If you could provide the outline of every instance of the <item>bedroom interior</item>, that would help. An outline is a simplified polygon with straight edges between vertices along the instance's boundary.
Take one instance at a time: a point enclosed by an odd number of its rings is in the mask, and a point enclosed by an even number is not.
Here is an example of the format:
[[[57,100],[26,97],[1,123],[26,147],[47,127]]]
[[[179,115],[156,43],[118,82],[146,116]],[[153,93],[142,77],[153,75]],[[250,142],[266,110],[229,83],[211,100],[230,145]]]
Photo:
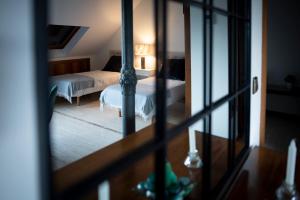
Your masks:
[[[85,162],[95,163],[101,156],[106,157],[116,150],[118,156],[124,155],[134,147],[138,149],[158,137],[152,133],[155,126],[160,130],[167,130],[185,123],[193,116],[200,114],[211,105],[215,107],[208,118],[204,118],[177,131],[184,134],[172,142],[168,150],[170,163],[178,163],[185,160],[184,165],[174,165],[174,170],[183,175],[187,175],[186,166],[193,168],[202,168],[202,160],[207,163],[211,161],[210,165],[203,165],[203,179],[210,182],[209,186],[202,185],[204,191],[220,187],[223,179],[232,172],[225,167],[220,168],[216,166],[226,166],[233,167],[233,162],[243,159],[249,148],[249,126],[247,126],[249,118],[249,77],[247,55],[249,46],[245,36],[249,30],[243,23],[239,23],[237,49],[233,49],[229,41],[237,40],[233,34],[237,29],[227,17],[227,1],[215,1],[215,6],[224,11],[213,13],[213,20],[207,21],[203,19],[203,7],[198,2],[188,10],[180,2],[168,1],[168,17],[166,23],[166,38],[159,43],[159,38],[155,41],[155,27],[154,0],[132,1],[132,22],[126,18],[126,11],[131,14],[125,2],[122,6],[120,1],[114,5],[114,9],[122,10],[122,19],[120,15],[119,24],[104,43],[90,51],[91,56],[87,56],[89,51],[80,51],[80,45],[84,45],[83,41],[88,41],[88,33],[95,27],[84,24],[69,23],[66,19],[75,19],[66,16],[57,21],[55,16],[50,16],[50,24],[85,26],[88,30],[65,56],[49,49],[50,71],[60,73],[51,77],[50,83],[58,86],[58,100],[54,108],[54,113],[51,125],[51,146],[55,175],[60,181],[75,168],[79,167]],[[50,14],[64,13],[73,7],[71,15],[76,7],[74,2],[70,5],[56,0],[52,0]],[[129,198],[136,198],[136,194],[128,192],[127,186],[111,193],[112,199]],[[153,156],[148,156],[142,160],[149,166],[139,173],[139,178],[148,176],[147,172],[154,170]],[[130,172],[125,171],[111,179],[110,184],[124,179]],[[167,50],[165,55],[166,61],[156,51],[161,51],[159,45],[165,45]],[[158,109],[165,117],[165,121],[156,118]],[[233,55],[240,57],[239,65],[231,60]],[[205,44],[199,35],[204,35],[207,41],[217,41]],[[132,78],[132,68],[125,69],[126,65],[133,65],[135,74]],[[196,170],[194,177],[200,181],[201,173]],[[204,30],[210,31],[209,26],[214,30],[213,34],[205,35]],[[183,152],[176,152],[176,145],[185,148]],[[134,178],[127,185],[132,187],[138,179]],[[126,90],[123,79],[128,81],[128,87],[135,88]],[[166,93],[160,88],[162,84],[166,84]],[[166,108],[160,107],[164,103],[158,104],[164,98]],[[239,15],[247,17],[246,9]],[[134,90],[134,101],[129,98]],[[77,14],[76,20],[85,19]],[[139,161],[135,166],[145,166]],[[237,65],[237,69],[225,67]],[[213,153],[207,152],[206,148],[211,148]],[[165,83],[158,83],[162,77]],[[204,132],[210,133],[210,140]],[[245,2],[238,5],[247,7]],[[158,62],[166,62],[166,67]],[[136,140],[134,146],[128,144]],[[95,37],[94,44],[99,39]],[[102,76],[104,72],[109,74]],[[93,189],[91,195],[95,195]]]
[[[275,2],[266,0],[51,0],[4,0],[0,15],[3,28],[0,32],[1,38],[1,90],[3,94],[0,105],[1,131],[0,199],[46,199],[101,199],[248,199],[280,199],[287,195],[289,199],[298,198],[297,192],[300,179],[300,165],[297,153],[297,141],[293,140],[283,154],[264,146],[264,134],[266,106],[267,34],[269,4]]]
[[[117,1],[108,2],[102,1],[93,1],[84,5],[78,2],[51,0],[49,11],[48,41],[50,85],[58,86],[57,98],[51,122],[51,138],[54,169],[59,169],[89,154],[105,147],[123,138],[122,133],[122,97],[121,88],[119,84],[121,65],[121,18],[120,14],[121,2]],[[135,104],[136,115],[135,119],[136,131],[143,129],[155,122],[154,95],[155,72],[154,17],[153,1],[146,1],[134,0],[133,5],[134,67],[138,82],[136,87]],[[169,79],[170,96],[168,101],[168,123],[179,124],[184,118],[185,75],[184,44],[184,22],[182,8],[179,4],[170,2],[168,54],[170,68]],[[105,30],[95,22],[88,21],[97,18],[109,29]],[[107,8],[104,13],[97,10],[101,6]],[[95,8],[88,13],[78,11]],[[99,45],[88,46],[92,43]],[[115,13],[112,20],[111,13]],[[85,31],[80,31],[83,26]]]

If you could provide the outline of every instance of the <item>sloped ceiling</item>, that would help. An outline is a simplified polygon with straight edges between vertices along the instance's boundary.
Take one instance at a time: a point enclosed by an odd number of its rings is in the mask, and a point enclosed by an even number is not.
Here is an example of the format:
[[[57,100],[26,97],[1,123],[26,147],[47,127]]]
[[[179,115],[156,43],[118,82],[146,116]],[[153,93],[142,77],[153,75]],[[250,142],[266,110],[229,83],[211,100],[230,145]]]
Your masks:
[[[72,25],[77,26],[88,27],[88,30],[68,54],[67,56],[76,56],[89,55],[93,54],[99,50],[114,34],[120,28],[121,24],[121,0],[50,0],[49,21],[50,24],[65,25]],[[134,0],[134,8],[143,0]]]

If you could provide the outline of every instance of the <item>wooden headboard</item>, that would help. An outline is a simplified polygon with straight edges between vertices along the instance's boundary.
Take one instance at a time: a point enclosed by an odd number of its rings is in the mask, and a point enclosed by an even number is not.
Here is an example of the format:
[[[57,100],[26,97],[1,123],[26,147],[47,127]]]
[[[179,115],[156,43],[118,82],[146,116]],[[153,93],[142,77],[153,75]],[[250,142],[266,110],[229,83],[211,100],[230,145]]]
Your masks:
[[[83,72],[90,71],[90,58],[83,58],[79,59],[64,60],[54,61],[49,61],[49,74],[50,76],[66,74]]]

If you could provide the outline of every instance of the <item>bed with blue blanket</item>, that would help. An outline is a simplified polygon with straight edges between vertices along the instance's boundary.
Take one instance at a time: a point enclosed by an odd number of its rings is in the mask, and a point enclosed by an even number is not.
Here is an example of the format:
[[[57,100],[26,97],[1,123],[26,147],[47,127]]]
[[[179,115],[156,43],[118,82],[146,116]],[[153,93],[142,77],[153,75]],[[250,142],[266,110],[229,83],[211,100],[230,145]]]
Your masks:
[[[121,56],[111,56],[109,60],[105,65],[104,69],[100,70],[89,71],[77,73],[73,73],[51,76],[50,81],[50,85],[56,85],[58,89],[57,92],[57,96],[63,97],[71,103],[73,97],[77,97],[77,103],[79,106],[79,98],[82,96],[93,93],[102,91],[107,87],[114,84],[118,83],[120,78],[121,60]]]
[[[185,98],[185,62],[184,58],[181,59],[168,59],[167,82],[167,94],[166,98],[167,106],[169,106]],[[146,121],[151,120],[155,114],[155,77],[150,77],[138,81],[136,86],[135,103],[135,111],[136,115],[142,117]],[[100,99],[100,109],[103,110],[105,106],[115,108],[119,110],[119,114],[121,117],[122,105],[122,93],[120,84],[116,84],[109,86],[101,92]]]

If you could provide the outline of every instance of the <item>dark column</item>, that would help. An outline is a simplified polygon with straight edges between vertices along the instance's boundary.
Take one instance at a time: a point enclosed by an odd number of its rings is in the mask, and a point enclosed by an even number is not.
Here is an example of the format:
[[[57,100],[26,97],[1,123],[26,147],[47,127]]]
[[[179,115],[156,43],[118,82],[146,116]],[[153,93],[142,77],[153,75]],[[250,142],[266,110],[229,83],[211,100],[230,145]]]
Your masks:
[[[134,61],[133,52],[134,54],[133,47],[133,5],[132,0],[122,0],[122,66],[121,73],[120,84],[122,88],[122,104],[123,126],[123,135],[126,136],[130,134],[135,132],[135,93],[137,80],[134,67],[133,66]]]

